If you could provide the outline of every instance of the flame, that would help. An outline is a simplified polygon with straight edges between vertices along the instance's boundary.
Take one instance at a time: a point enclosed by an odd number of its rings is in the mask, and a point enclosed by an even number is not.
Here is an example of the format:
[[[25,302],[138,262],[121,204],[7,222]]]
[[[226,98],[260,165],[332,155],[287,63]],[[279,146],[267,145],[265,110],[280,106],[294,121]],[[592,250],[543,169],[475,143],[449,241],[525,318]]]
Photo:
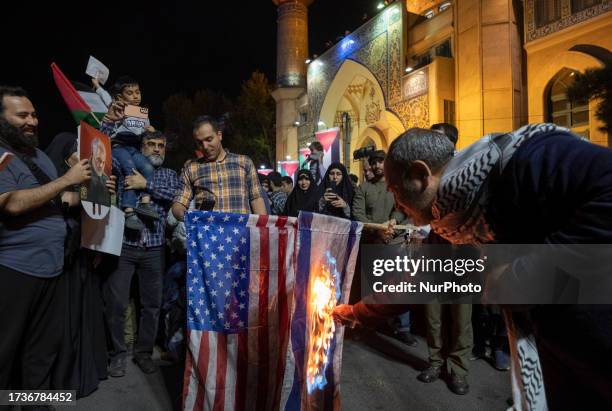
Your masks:
[[[332,315],[333,310],[339,297],[336,287],[336,280],[338,273],[335,268],[335,261],[327,252],[327,258],[330,266],[322,264],[319,271],[311,275],[309,321],[310,330],[307,350],[307,387],[309,395],[316,389],[322,389],[326,384],[325,372],[330,359],[331,346],[335,331],[335,327]]]

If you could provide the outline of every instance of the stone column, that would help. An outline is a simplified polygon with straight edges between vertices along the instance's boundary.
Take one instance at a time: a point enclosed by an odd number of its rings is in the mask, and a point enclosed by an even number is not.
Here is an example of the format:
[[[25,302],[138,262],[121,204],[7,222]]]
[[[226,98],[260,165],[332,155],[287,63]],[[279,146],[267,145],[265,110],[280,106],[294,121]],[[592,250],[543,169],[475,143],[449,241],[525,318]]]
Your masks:
[[[524,87],[522,53],[522,40],[520,36],[514,8],[516,0],[458,0],[454,3],[455,11],[455,71],[456,85],[457,123],[459,131],[459,146],[464,147],[487,133],[496,132],[506,132],[517,128],[525,122],[526,105],[523,99]]]
[[[273,0],[278,6],[278,18],[277,22],[278,26],[277,39],[277,87],[304,87],[306,78],[306,68],[305,61],[308,57],[308,11],[307,7],[313,0]]]
[[[295,123],[298,119],[297,116],[296,101],[306,90],[306,80],[307,66],[305,62],[309,55],[308,46],[308,7],[314,0],[273,0],[278,7],[277,58],[277,66],[276,89],[271,93],[276,102],[276,160],[283,161],[289,154],[293,159],[297,159],[297,129]]]

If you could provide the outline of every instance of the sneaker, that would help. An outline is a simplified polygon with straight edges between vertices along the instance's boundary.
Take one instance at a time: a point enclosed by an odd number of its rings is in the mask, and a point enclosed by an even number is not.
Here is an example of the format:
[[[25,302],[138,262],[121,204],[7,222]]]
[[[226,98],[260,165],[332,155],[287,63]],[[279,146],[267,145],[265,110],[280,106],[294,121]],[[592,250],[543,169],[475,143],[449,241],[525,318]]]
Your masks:
[[[139,218],[134,212],[130,212],[126,214],[125,223],[125,228],[135,231],[141,231],[146,227],[143,223]]]
[[[116,358],[111,361],[111,362],[108,369],[109,375],[112,377],[117,378],[125,376],[126,372],[126,362],[125,358]]]
[[[135,356],[133,359],[133,362],[136,363],[143,373],[147,374],[151,374],[157,372],[157,368],[153,362],[153,361],[150,356],[143,357],[139,357]]]
[[[466,395],[469,391],[469,386],[466,377],[456,375],[453,371],[451,374],[451,378],[448,385],[450,390],[454,393],[458,395]]]
[[[505,351],[501,350],[496,350],[494,351],[493,360],[493,364],[495,369],[502,371],[506,371],[510,369],[510,365],[509,358],[508,354]]]
[[[407,345],[413,347],[418,345],[418,342],[416,338],[408,331],[396,331],[394,334],[394,338],[395,338]]]
[[[144,203],[146,204],[141,204],[137,207],[135,208],[135,212],[140,216],[143,218],[150,220],[158,220],[162,217],[158,214],[150,203]]]
[[[427,369],[421,372],[417,377],[418,380],[425,383],[430,383],[438,379],[440,375],[441,370],[440,367],[434,367],[432,366]]]

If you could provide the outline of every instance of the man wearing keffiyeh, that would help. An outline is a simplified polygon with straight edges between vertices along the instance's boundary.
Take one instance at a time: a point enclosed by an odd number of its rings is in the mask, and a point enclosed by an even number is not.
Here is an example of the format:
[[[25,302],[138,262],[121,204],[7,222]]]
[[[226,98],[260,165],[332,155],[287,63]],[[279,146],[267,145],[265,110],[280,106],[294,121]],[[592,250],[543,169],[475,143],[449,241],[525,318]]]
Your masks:
[[[488,135],[454,155],[451,142],[441,134],[422,129],[411,128],[391,144],[385,165],[385,174],[390,176],[388,183],[397,203],[418,225],[430,224],[435,235],[452,244],[612,244],[612,151],[584,141],[566,129],[550,124],[533,124],[510,133]],[[612,337],[608,325],[612,323],[612,308],[608,306],[580,305],[540,305],[518,310],[507,305],[505,314],[511,346],[514,410],[581,409],[586,402],[600,405],[612,403],[611,351]],[[371,323],[377,318],[393,315],[405,308],[400,305],[368,305],[361,302],[353,306],[338,306],[333,314],[343,323]],[[512,266],[505,272],[513,273]]]

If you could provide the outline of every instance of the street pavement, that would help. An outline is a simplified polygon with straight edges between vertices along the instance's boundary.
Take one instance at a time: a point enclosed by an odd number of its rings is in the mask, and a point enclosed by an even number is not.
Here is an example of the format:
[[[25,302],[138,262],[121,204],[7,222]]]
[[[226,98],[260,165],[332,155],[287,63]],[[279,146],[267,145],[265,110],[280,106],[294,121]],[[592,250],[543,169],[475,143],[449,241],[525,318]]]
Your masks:
[[[444,381],[440,380],[427,384],[419,382],[416,378],[420,370],[426,367],[427,349],[425,341],[421,338],[417,347],[409,347],[389,337],[377,333],[363,336],[358,340],[345,338],[344,347],[341,386],[342,409],[352,411],[386,411],[409,410],[421,411],[465,410],[502,411],[508,408],[507,400],[511,395],[509,372],[499,372],[484,360],[472,361],[469,379],[470,393],[464,396],[458,396],[449,391]],[[76,407],[57,407],[58,410],[75,411],[171,411],[180,407],[180,389],[182,378],[182,364],[170,364],[159,361],[160,372],[146,376],[129,360],[127,374],[124,378],[111,378],[101,382],[99,389],[91,395],[77,401]]]

